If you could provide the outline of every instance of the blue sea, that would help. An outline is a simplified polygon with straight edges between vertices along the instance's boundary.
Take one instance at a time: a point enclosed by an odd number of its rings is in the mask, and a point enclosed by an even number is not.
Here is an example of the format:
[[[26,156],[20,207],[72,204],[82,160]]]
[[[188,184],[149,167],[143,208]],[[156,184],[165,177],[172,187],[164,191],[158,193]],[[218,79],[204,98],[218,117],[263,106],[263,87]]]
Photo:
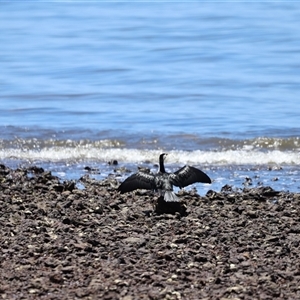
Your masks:
[[[271,1],[257,2],[164,2],[160,3],[134,2],[42,1],[0,1],[0,162],[12,167],[36,165],[51,171],[63,179],[78,179],[87,173],[85,166],[97,169],[91,176],[100,179],[114,175],[121,181],[130,174],[117,171],[122,166],[134,173],[140,165],[156,170],[159,153],[168,152],[167,170],[173,171],[186,164],[200,168],[214,180],[211,185],[199,184],[193,185],[201,195],[210,189],[219,191],[226,183],[238,189],[267,185],[279,190],[300,191],[300,6],[298,2]],[[110,160],[118,160],[118,165],[108,164]]]

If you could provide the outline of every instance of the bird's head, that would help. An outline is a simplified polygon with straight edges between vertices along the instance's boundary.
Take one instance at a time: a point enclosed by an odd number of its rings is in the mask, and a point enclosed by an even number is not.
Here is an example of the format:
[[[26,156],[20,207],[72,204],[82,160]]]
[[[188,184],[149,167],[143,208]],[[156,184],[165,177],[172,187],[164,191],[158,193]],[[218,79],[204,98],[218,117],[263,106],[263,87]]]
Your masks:
[[[167,157],[167,153],[162,153],[159,158],[161,162],[162,161],[165,161],[166,157]]]
[[[164,173],[166,172],[165,169],[164,164],[164,160],[165,160],[167,155],[166,153],[162,153],[159,157],[159,171],[160,173]]]

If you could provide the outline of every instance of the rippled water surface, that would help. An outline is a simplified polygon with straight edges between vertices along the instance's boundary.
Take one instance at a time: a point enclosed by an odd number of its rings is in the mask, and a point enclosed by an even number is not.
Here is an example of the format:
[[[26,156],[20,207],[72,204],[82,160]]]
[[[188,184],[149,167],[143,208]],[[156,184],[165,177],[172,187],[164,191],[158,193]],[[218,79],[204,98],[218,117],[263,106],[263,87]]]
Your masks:
[[[63,176],[78,176],[84,174],[83,167],[88,164],[101,166],[103,177],[114,170],[106,164],[109,159],[117,159],[120,163],[131,167],[134,172],[137,163],[156,163],[160,151],[170,152],[169,163],[175,168],[187,163],[211,170],[217,188],[228,182],[241,187],[246,176],[264,176],[256,184],[266,183],[278,188],[298,190],[300,120],[300,6],[297,2],[227,3],[220,2],[194,3],[138,3],[2,2],[0,12],[0,130],[0,160],[15,165],[32,163],[39,164],[58,172]]]

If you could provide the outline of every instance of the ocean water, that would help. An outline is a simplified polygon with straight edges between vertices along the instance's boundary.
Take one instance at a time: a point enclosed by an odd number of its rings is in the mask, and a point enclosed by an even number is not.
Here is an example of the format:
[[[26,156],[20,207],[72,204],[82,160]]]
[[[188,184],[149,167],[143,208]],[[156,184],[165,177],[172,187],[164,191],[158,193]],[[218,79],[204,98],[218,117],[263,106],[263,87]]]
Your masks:
[[[195,184],[200,195],[210,189],[219,190],[225,183],[237,188],[268,185],[276,189],[299,192],[300,156],[300,30],[300,5],[296,2],[260,2],[142,3],[58,2],[11,2],[1,1],[0,6],[0,131],[0,162],[15,167],[35,164],[53,172],[62,178],[77,179],[87,173],[84,167],[89,166],[98,170],[90,175],[100,179],[112,174],[122,180],[131,173],[120,173],[117,168],[124,167],[135,173],[139,164],[155,170],[159,153],[168,152],[167,169],[172,171],[186,164],[194,165],[207,173],[214,180],[211,185]],[[112,160],[118,160],[118,166],[107,164]]]

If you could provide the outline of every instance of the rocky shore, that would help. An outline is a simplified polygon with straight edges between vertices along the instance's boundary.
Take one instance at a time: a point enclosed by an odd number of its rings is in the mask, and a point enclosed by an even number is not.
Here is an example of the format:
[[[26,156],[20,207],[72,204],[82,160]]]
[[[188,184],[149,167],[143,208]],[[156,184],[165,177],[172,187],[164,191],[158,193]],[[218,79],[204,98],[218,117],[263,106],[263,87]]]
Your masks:
[[[234,190],[229,186],[224,186],[220,192],[210,191],[204,196],[199,196],[196,191],[180,192],[181,203],[174,206],[165,204],[150,192],[139,191],[122,195],[116,192],[119,182],[113,177],[100,182],[87,175],[80,179],[81,188],[73,181],[65,181],[38,167],[12,170],[0,164],[0,200],[1,248],[0,298],[5,299],[220,299],[300,299],[300,194],[276,191],[269,187]]]

